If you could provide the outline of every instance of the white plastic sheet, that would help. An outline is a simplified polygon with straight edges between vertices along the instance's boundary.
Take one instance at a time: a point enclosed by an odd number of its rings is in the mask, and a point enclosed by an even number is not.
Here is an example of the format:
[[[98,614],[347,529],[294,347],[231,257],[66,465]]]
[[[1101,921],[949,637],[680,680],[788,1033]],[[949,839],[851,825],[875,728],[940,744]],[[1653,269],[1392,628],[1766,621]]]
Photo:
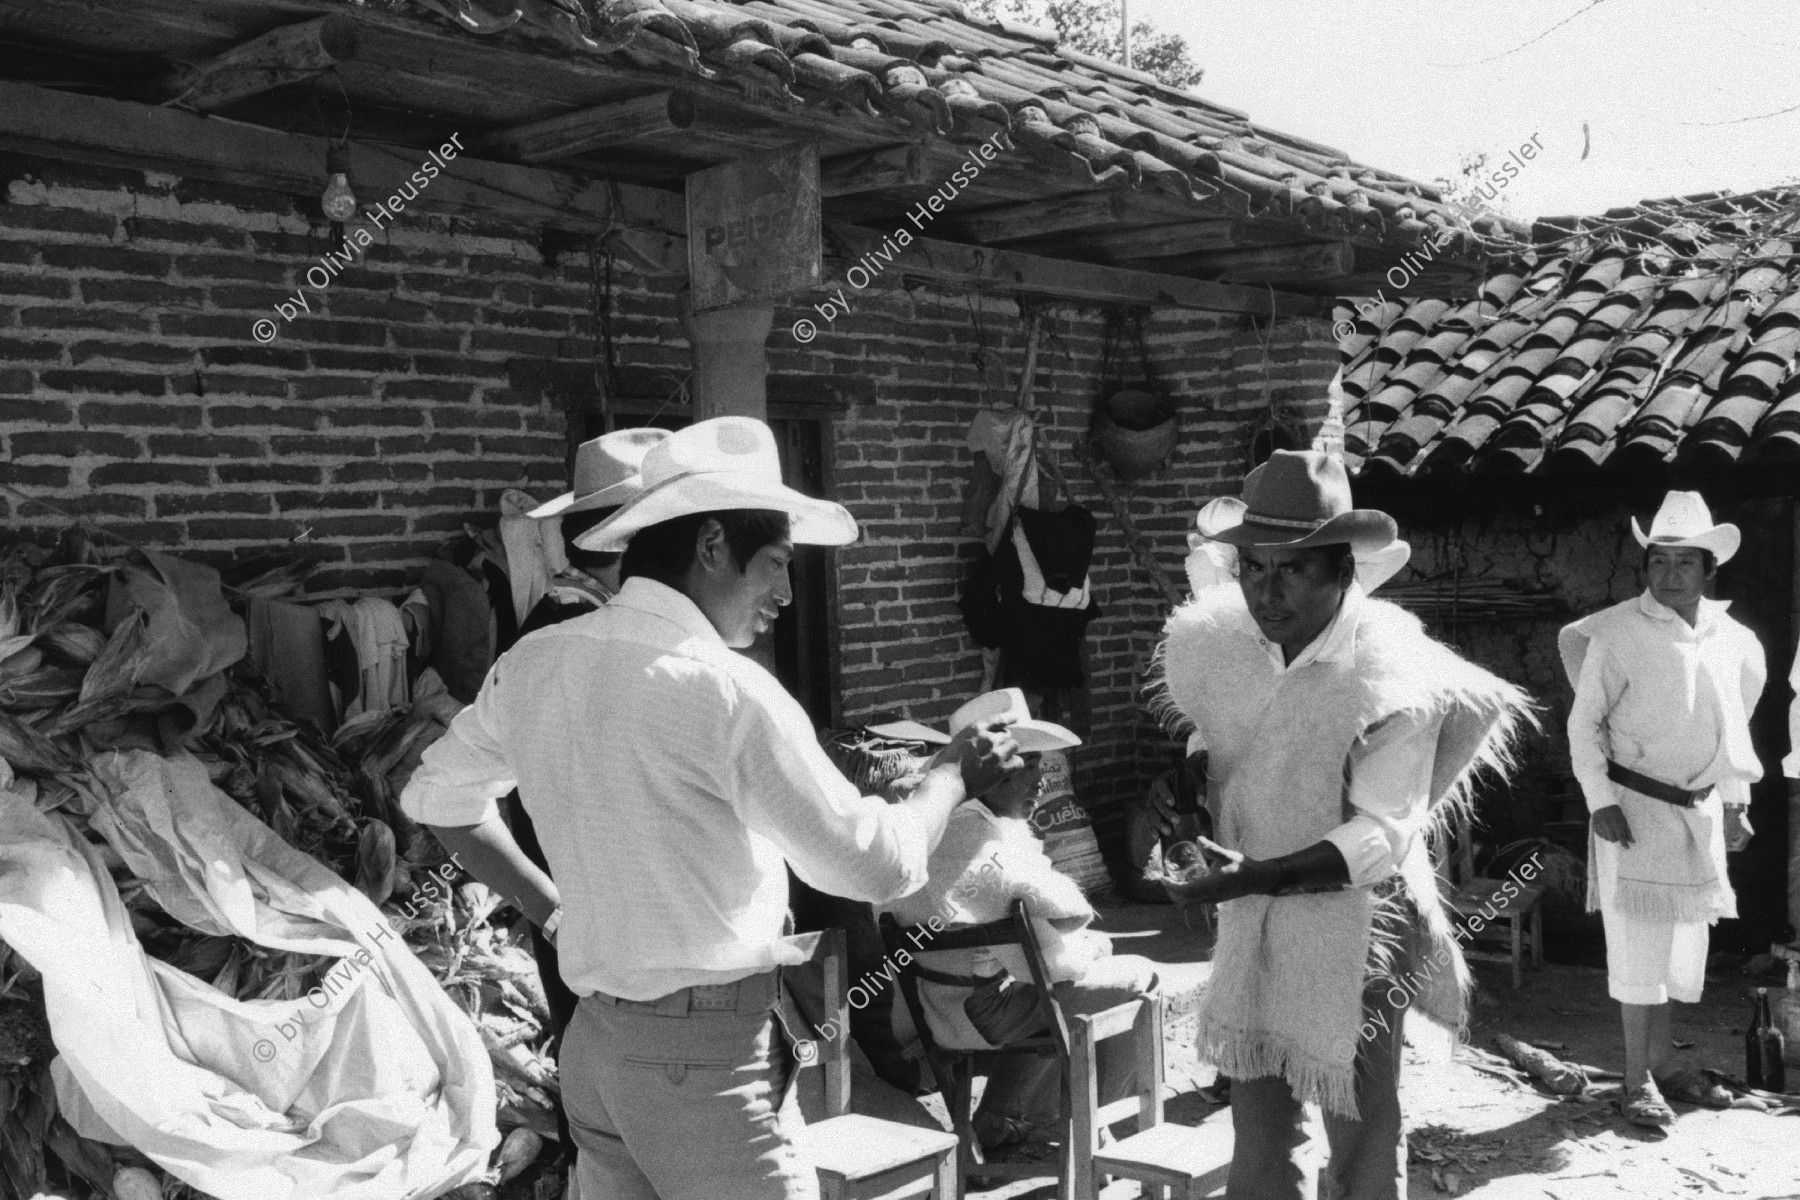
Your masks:
[[[365,897],[320,864],[294,849],[209,783],[201,764],[133,751],[101,755],[94,762],[101,808],[90,819],[169,913],[207,933],[236,933],[269,948],[341,957],[325,984],[299,1000],[241,1002],[143,953],[100,855],[58,815],[41,813],[20,796],[0,792],[0,936],[42,973],[58,1058],[53,1065],[60,1106],[82,1135],[135,1146],[181,1180],[222,1200],[425,1200],[480,1176],[498,1139],[492,1069],[476,1030]]]

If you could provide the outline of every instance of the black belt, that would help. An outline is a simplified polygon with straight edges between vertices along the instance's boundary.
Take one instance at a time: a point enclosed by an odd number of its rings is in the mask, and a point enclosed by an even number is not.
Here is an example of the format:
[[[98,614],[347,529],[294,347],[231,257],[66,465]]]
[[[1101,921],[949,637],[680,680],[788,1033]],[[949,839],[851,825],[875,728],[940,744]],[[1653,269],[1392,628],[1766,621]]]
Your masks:
[[[1606,771],[1608,779],[1640,794],[1680,807],[1691,807],[1711,792],[1711,788],[1696,790],[1683,789],[1660,781],[1608,760]]]
[[[915,962],[909,969],[921,979],[945,986],[977,988],[992,980],[1000,978],[1000,974],[981,977],[970,975],[957,975],[936,971]]]

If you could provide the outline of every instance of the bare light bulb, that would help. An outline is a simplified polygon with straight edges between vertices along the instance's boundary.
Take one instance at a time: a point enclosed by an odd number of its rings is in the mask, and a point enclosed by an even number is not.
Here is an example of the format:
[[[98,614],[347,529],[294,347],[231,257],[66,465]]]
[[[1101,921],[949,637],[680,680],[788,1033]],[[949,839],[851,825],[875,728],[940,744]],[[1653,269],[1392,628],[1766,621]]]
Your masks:
[[[332,220],[341,222],[353,219],[358,211],[356,198],[345,173],[337,172],[330,175],[330,180],[321,197],[321,206],[325,215]]]

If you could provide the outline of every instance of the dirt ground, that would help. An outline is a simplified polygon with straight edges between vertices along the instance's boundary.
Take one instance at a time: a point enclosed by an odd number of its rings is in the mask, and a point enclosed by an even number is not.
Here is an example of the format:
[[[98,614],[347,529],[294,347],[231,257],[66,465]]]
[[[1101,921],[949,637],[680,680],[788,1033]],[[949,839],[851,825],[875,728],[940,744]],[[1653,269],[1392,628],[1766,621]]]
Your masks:
[[[1560,1057],[1614,1072],[1622,1067],[1618,1006],[1607,997],[1603,969],[1555,964],[1527,970],[1524,989],[1514,992],[1505,966],[1475,963],[1478,985],[1468,1048],[1458,1048],[1450,1034],[1424,1021],[1409,1022],[1402,1099],[1409,1132],[1409,1200],[1456,1195],[1483,1200],[1668,1200],[1679,1197],[1743,1196],[1749,1200],[1800,1200],[1800,1118],[1740,1110],[1711,1111],[1677,1103],[1678,1121],[1666,1134],[1634,1127],[1620,1119],[1609,1095],[1563,1100],[1493,1072],[1492,1038],[1502,1032],[1535,1044],[1561,1044]],[[1231,1147],[1230,1113],[1199,1091],[1213,1076],[1194,1059],[1189,989],[1203,983],[1209,938],[1190,930],[1166,906],[1108,910],[1105,924],[1117,936],[1116,951],[1143,954],[1169,966],[1165,986],[1176,985],[1168,1012],[1168,1120],[1192,1126],[1208,1157],[1219,1165],[1205,1177],[1207,1197],[1222,1197]],[[1702,1003],[1676,1006],[1673,1037],[1692,1046],[1674,1051],[1671,1061],[1741,1074],[1750,989],[1780,979],[1748,979],[1733,962],[1710,974]],[[970,1195],[995,1200],[1050,1194],[1043,1180]],[[1102,1193],[1110,1200],[1137,1195],[1135,1184],[1119,1183]]]

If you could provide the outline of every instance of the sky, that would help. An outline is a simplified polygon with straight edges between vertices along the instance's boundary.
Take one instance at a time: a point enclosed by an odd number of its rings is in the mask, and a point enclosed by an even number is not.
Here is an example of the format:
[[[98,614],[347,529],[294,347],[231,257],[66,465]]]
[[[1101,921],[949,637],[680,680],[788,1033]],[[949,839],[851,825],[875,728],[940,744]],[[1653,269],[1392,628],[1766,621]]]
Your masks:
[[[1243,110],[1258,124],[1336,147],[1354,160],[1427,182],[1454,175],[1463,156],[1483,150],[1496,161],[1535,135],[1543,151],[1512,180],[1499,207],[1516,218],[1591,214],[1648,199],[1800,181],[1800,0],[1130,0],[1132,18],[1184,36],[1205,74],[1197,90],[1209,99]]]

